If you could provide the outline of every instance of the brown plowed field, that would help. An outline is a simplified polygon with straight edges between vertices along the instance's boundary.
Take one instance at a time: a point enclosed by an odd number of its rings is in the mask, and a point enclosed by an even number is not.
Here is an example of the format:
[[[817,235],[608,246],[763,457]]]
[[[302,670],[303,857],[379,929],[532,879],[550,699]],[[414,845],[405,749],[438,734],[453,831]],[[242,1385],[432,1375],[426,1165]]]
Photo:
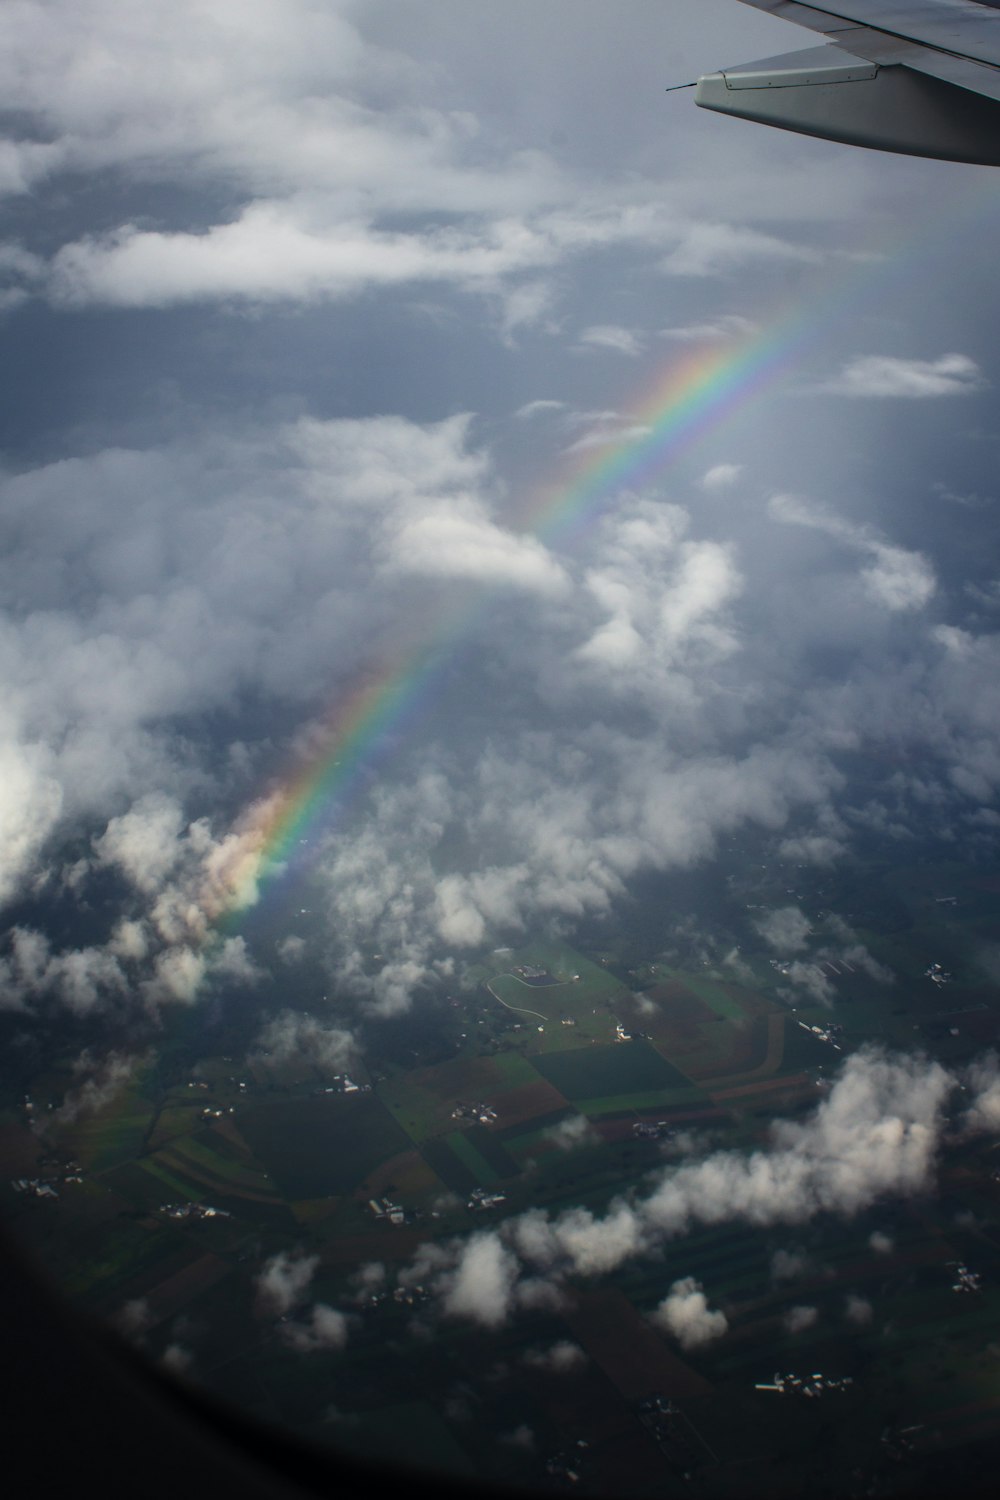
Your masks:
[[[727,1077],[720,1073],[712,1077],[707,1076],[697,1079],[702,1085],[711,1087],[713,1094],[722,1089],[741,1086],[773,1075],[780,1068],[784,1052],[784,1035],[785,1017],[779,1013],[772,1013],[766,1018],[764,1039],[765,1051],[763,1059],[756,1065],[741,1074],[731,1070]],[[755,1033],[754,1047],[758,1046],[761,1039],[759,1029]],[[748,1054],[753,1049],[748,1045],[746,1050]],[[691,1077],[694,1070],[687,1070]]]
[[[492,1059],[485,1058],[462,1058],[406,1073],[406,1080],[409,1085],[443,1100],[450,1101],[457,1099],[487,1099],[498,1091],[499,1077],[498,1070]]]
[[[691,1397],[708,1394],[711,1389],[709,1382],[671,1350],[665,1336],[655,1331],[620,1290],[609,1287],[583,1293],[564,1317],[580,1344],[602,1369],[627,1401],[642,1399],[655,1392],[669,1398]]]
[[[416,1194],[437,1189],[444,1191],[443,1184],[426,1162],[420,1152],[415,1149],[400,1153],[378,1166],[359,1187],[358,1192],[370,1197],[381,1197],[387,1190],[389,1184],[394,1185],[394,1190],[403,1200]]]
[[[541,1079],[537,1082],[519,1086],[494,1096],[493,1107],[497,1109],[498,1119],[488,1128],[498,1129],[517,1125],[528,1122],[535,1118],[566,1107],[566,1101],[561,1093],[549,1082]]]

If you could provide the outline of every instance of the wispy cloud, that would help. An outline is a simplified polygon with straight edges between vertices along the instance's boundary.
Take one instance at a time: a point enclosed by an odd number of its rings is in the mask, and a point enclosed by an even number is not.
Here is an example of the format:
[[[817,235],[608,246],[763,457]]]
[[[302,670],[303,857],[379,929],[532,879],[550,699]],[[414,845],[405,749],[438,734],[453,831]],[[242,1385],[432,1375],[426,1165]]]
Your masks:
[[[542,398],[526,403],[518,408],[514,413],[515,418],[519,420],[527,420],[546,413],[565,410],[566,405],[565,401],[548,398]]]
[[[632,330],[619,325],[593,325],[582,330],[578,336],[578,345],[586,348],[607,349],[632,357],[638,356],[645,347],[645,340]]]
[[[934,360],[909,359],[891,356],[859,356],[847,362],[836,377],[810,388],[816,392],[850,397],[922,399],[969,394],[984,389],[987,383],[978,364],[967,355],[951,353]]]
[[[747,335],[757,331],[759,325],[752,320],[738,314],[724,314],[701,322],[677,326],[670,326],[659,330],[659,337],[678,342],[692,342],[715,341]]]
[[[743,473],[743,465],[732,463],[720,463],[712,467],[703,474],[699,482],[701,488],[709,493],[715,493],[732,487]]]
[[[842,542],[867,558],[867,565],[861,570],[861,580],[869,596],[881,606],[893,612],[921,608],[933,597],[937,586],[934,570],[929,560],[921,553],[900,547],[882,540],[869,527],[853,523],[797,496],[776,494],[769,502],[768,510],[772,519],[788,524],[819,530]]]

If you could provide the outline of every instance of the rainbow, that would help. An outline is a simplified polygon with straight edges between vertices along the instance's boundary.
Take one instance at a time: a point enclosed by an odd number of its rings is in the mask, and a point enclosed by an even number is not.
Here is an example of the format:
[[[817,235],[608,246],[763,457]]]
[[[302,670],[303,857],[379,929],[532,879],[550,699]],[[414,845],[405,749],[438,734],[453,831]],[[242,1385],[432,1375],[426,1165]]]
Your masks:
[[[528,519],[530,528],[545,543],[571,544],[625,489],[636,489],[659,477],[686,449],[720,425],[737,407],[752,399],[793,362],[806,335],[800,330],[797,338],[780,326],[746,335],[740,340],[727,340],[672,359],[655,375],[651,389],[642,391],[629,406],[631,432],[641,431],[630,441],[616,440],[614,434],[590,434],[575,472],[538,495]]]
[[[331,828],[369,782],[370,774],[432,700],[474,622],[497,592],[489,589],[470,607],[440,612],[414,642],[370,667],[346,690],[311,737],[311,747],[275,793],[251,809],[243,831],[249,834],[249,852],[232,885],[230,909],[238,911],[254,903],[260,885],[290,872],[310,858],[305,847]],[[518,529],[565,549],[612,504],[623,489],[644,484],[663,472],[679,454],[767,384],[795,356],[793,346],[772,332],[766,337],[757,333],[671,358],[636,405],[634,426],[641,426],[644,434],[628,442],[598,432],[592,445],[581,450],[559,481],[532,496]]]
[[[768,389],[839,317],[876,297],[884,280],[914,273],[915,257],[891,253],[853,260],[832,288],[808,304],[801,292],[768,325],[731,338],[708,340],[681,352],[674,350],[626,406],[629,424],[625,437],[599,428],[569,450],[554,481],[529,495],[514,524],[519,532],[566,551],[628,490],[639,489],[660,476],[687,450]],[[250,810],[243,824],[248,851],[239,879],[233,879],[227,905],[232,914],[255,902],[259,886],[293,870],[305,857],[301,847],[331,828],[367,784],[370,773],[435,697],[475,623],[497,591],[490,588],[469,605],[445,604],[408,646],[387,654],[345,691],[313,737],[310,749],[273,794]],[[947,208],[937,204],[934,233],[922,239],[919,262],[944,256],[966,219],[989,217],[997,207],[997,193],[979,178],[964,185]]]

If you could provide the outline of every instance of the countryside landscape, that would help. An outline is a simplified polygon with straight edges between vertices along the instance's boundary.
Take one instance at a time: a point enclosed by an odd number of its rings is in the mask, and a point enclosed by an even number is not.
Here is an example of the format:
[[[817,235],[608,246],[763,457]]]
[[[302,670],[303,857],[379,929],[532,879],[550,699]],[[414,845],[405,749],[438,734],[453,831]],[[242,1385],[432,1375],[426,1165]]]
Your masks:
[[[338,1064],[308,1048],[268,1052],[253,1042],[268,1005],[295,1019],[300,1041],[327,1026],[338,1002],[301,991],[240,999],[174,1018],[96,1108],[72,1111],[75,1050],[9,1085],[1,1130],[5,1212],[15,1234],[67,1295],[168,1368],[266,1422],[363,1457],[390,1447],[405,1463],[462,1477],[484,1469],[511,1486],[591,1493],[745,1495],[765,1474],[768,1493],[905,1493],[914,1473],[937,1463],[959,1469],[996,1437],[1000,1354],[1000,1154],[994,1137],[953,1135],[939,1157],[937,1197],[888,1195],[851,1215],[821,1212],[795,1224],[710,1223],[524,1299],[511,1316],[451,1316],[435,1294],[435,1246],[467,1244],[531,1213],[605,1215],[680,1165],[714,1151],[752,1153],[768,1143],[774,1121],[809,1121],[850,1057],[872,1044],[959,1068],[997,1038],[1000,1016],[981,958],[996,936],[993,873],[930,860],[907,869],[860,867],[839,891],[830,875],[746,861],[709,920],[674,922],[663,948],[607,930],[486,950],[409,1014],[371,1024]],[[654,1313],[678,1285],[725,1333],[690,1339]],[[804,918],[811,990],[775,942],[774,913]],[[793,1381],[822,1378],[808,1399]]]

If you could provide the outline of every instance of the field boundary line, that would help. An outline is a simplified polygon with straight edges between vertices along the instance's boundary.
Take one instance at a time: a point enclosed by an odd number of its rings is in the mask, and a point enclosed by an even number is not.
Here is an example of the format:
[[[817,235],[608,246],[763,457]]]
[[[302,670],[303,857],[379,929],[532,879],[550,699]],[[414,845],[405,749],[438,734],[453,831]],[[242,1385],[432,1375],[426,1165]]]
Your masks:
[[[504,1007],[514,1012],[532,1015],[546,1021],[550,1018],[543,1014],[525,1007],[518,1007],[508,1004],[493,988],[493,980],[484,982],[485,986],[491,995]],[[504,974],[495,976],[494,979],[501,977],[517,977]]]

